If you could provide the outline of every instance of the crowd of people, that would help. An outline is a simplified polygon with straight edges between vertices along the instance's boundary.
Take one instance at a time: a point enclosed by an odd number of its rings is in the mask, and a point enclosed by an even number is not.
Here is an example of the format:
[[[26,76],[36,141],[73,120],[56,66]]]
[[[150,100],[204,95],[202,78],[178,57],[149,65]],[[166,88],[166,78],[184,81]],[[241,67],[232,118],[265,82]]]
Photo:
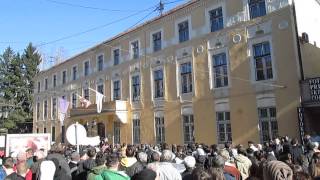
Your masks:
[[[103,140],[99,147],[81,147],[79,153],[71,146],[64,146],[60,144],[54,144],[48,153],[42,150],[34,152],[30,149],[19,153],[10,157],[3,157],[0,170],[0,180],[126,180],[130,179],[135,180],[247,180],[303,180],[320,179],[320,156],[319,143],[311,141],[310,136],[306,135],[301,145],[296,138],[290,139],[288,137],[278,138],[263,144],[256,144],[250,140],[246,146],[227,143],[220,145],[191,144],[185,145],[169,145],[165,143],[160,145],[149,145],[145,144],[135,145],[112,145]]]

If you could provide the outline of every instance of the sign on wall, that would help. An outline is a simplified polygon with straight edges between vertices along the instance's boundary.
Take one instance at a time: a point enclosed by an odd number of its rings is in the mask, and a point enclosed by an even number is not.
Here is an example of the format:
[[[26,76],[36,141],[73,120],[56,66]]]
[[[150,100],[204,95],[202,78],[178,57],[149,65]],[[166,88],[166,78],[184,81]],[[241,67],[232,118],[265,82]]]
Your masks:
[[[316,78],[307,79],[303,81],[301,81],[301,87],[302,99],[302,103],[307,104],[320,104],[320,77]]]

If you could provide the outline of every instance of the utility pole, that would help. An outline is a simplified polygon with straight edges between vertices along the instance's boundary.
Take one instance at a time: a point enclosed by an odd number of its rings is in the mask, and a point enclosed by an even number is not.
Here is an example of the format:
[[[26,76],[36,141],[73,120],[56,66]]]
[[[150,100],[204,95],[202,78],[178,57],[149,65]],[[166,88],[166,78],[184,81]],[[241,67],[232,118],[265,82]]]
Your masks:
[[[157,9],[159,12],[160,16],[162,16],[164,8],[164,2],[163,4],[162,0],[160,0],[159,5]]]

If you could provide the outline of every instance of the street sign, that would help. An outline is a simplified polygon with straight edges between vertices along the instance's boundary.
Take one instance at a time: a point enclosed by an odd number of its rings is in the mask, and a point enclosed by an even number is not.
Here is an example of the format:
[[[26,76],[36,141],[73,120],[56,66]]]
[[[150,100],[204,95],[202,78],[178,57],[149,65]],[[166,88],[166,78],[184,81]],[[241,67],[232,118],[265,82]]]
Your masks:
[[[73,145],[82,145],[83,143],[82,141],[86,139],[87,135],[87,133],[85,127],[82,125],[77,123],[69,126],[66,132],[66,137],[69,143]]]

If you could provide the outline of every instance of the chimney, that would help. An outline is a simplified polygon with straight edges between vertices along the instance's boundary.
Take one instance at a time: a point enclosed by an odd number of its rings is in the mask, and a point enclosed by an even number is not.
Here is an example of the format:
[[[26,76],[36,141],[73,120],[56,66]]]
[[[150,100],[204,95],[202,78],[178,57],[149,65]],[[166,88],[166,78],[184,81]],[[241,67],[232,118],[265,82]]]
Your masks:
[[[302,42],[305,43],[309,43],[309,38],[307,33],[305,32],[303,32],[302,35]]]

